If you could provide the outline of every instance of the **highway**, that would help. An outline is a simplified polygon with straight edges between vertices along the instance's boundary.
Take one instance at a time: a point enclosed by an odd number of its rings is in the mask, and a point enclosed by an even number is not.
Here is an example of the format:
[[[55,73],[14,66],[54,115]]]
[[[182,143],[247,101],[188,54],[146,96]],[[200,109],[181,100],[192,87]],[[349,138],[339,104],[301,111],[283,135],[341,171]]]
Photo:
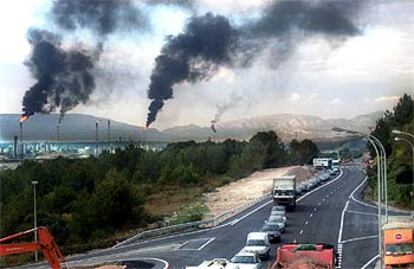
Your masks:
[[[296,212],[288,212],[288,224],[282,238],[281,244],[291,242],[322,242],[334,245],[338,250],[339,262],[337,268],[351,269],[360,268],[373,268],[373,263],[367,263],[377,255],[377,224],[376,207],[360,199],[366,185],[366,176],[359,167],[343,167],[340,175],[300,197]],[[187,265],[197,265],[204,260],[219,257],[230,258],[243,248],[247,233],[260,230],[271,209],[272,201],[269,199],[252,207],[237,215],[218,227],[200,231],[186,233],[148,241],[135,243],[117,248],[112,248],[68,258],[68,265],[83,265],[106,261],[123,260],[144,260],[150,258],[157,264],[157,268],[182,268]],[[271,252],[272,254],[268,263],[275,260],[275,250],[280,244],[274,244]],[[33,265],[20,267],[23,268],[48,268],[43,263],[38,266]]]

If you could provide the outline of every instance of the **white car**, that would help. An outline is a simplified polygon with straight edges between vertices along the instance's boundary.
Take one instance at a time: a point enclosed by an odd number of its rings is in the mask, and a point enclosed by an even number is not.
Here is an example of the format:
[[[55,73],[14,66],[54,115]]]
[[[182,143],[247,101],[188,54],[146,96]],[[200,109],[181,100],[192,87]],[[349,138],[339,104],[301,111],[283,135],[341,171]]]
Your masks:
[[[209,261],[205,261],[200,264],[201,265],[195,266],[186,266],[185,269],[240,269],[240,267],[224,258],[216,258],[214,259]]]
[[[267,259],[269,257],[271,245],[268,238],[268,234],[265,232],[250,232],[247,236],[246,245],[243,249],[242,251],[244,252],[257,254],[259,257]]]
[[[232,263],[236,265],[241,269],[263,269],[263,265],[262,262],[257,254],[243,251],[242,251],[238,253],[231,259],[231,263]]]
[[[279,216],[283,217],[285,224],[287,221],[287,216],[286,212],[278,211],[271,211],[270,216]]]

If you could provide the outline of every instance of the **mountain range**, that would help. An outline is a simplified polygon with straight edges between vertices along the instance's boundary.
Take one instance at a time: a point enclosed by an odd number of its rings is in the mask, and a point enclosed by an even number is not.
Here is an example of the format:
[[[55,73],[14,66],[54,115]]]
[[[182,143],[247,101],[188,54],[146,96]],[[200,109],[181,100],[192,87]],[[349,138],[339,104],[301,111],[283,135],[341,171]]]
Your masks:
[[[277,114],[217,123],[215,127],[218,132],[214,133],[210,127],[203,127],[192,124],[160,130],[153,128],[145,128],[111,120],[111,140],[159,141],[166,142],[192,140],[201,141],[209,139],[222,140],[229,138],[240,139],[248,139],[259,131],[274,130],[283,140],[288,141],[294,138],[300,139],[309,138],[315,140],[340,140],[358,135],[359,132],[367,133],[370,127],[374,127],[377,120],[384,112],[376,112],[368,114],[360,115],[351,119],[323,119],[319,117],[309,115],[287,114]],[[98,121],[98,134],[100,140],[106,140],[108,136],[108,119],[82,114],[67,114],[60,126],[60,136],[62,141],[94,141],[96,132],[95,125]],[[35,115],[23,124],[23,135],[25,140],[33,140],[50,141],[57,140],[57,123],[59,118],[59,114],[49,114],[47,115]],[[19,135],[19,114],[0,114],[0,139],[4,141],[11,141],[15,135]]]

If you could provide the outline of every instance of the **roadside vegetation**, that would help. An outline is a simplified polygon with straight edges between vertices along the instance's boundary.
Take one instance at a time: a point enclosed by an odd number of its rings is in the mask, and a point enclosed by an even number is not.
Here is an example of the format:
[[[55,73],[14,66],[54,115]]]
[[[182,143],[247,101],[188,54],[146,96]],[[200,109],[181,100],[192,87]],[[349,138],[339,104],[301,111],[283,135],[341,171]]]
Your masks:
[[[87,159],[70,159],[60,158],[43,162],[27,161],[14,170],[8,170],[0,173],[1,187],[1,214],[0,237],[31,228],[33,224],[33,191],[32,180],[37,180],[38,223],[48,227],[66,254],[110,245],[128,235],[128,231],[136,232],[138,227],[143,229],[160,226],[167,216],[171,224],[200,220],[207,210],[200,201],[202,193],[213,190],[217,187],[261,169],[278,167],[288,165],[310,163],[318,153],[318,148],[311,140],[292,141],[289,148],[283,144],[275,132],[270,131],[258,133],[247,142],[232,140],[197,143],[192,141],[169,144],[164,150],[158,152],[146,151],[132,145],[123,150],[117,149],[114,153],[104,152],[98,157],[91,157]]]
[[[371,134],[377,137],[383,144],[387,153],[388,175],[388,190],[389,200],[395,205],[407,209],[414,210],[414,189],[412,160],[413,156],[411,147],[406,142],[396,142],[394,139],[395,135],[390,132],[395,129],[414,134],[414,121],[413,117],[414,111],[414,101],[410,95],[406,94],[400,98],[397,104],[392,111],[386,111],[383,117],[378,120],[375,129]],[[368,170],[370,186],[373,194],[375,196],[377,185],[376,170],[376,166]],[[374,149],[370,146],[370,154],[374,159],[376,156]]]

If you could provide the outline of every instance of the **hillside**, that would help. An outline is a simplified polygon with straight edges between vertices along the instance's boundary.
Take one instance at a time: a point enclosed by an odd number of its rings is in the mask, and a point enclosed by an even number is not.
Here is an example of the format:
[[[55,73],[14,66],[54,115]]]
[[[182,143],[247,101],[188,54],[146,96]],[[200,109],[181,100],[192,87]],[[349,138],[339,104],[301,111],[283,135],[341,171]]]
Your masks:
[[[213,133],[210,127],[201,127],[193,124],[184,126],[178,126],[160,131],[151,127],[143,132],[143,127],[135,126],[111,120],[111,136],[113,141],[120,138],[124,141],[128,140],[163,141],[167,142],[191,140],[204,141],[208,139],[223,140],[230,138],[241,140],[246,140],[259,131],[275,130],[284,142],[296,137],[300,140],[305,138],[309,138],[318,141],[341,141],[354,136],[359,132],[367,133],[370,127],[375,126],[376,120],[381,116],[383,112],[376,112],[371,114],[361,115],[351,119],[323,119],[318,117],[307,115],[283,114],[270,115],[225,122],[220,123],[216,125],[217,133]],[[99,121],[99,135],[101,139],[107,138],[107,119],[100,118],[89,115],[77,114],[67,114],[62,122],[61,127],[61,140],[70,141],[91,141],[95,139],[95,122]],[[24,137],[28,140],[57,140],[57,125],[59,115],[55,114],[48,115],[35,115],[24,123]],[[19,131],[18,114],[0,114],[0,140],[12,141],[14,135],[18,135]]]
[[[91,141],[95,140],[95,125],[98,120],[98,131],[100,139],[106,139],[108,134],[107,119],[81,114],[67,114],[61,124],[61,141]],[[26,140],[38,140],[42,141],[49,140],[57,140],[57,124],[59,117],[58,113],[48,115],[38,115],[32,116],[29,120],[24,122],[23,127],[24,132],[23,135]],[[111,136],[112,140],[117,140],[120,138],[124,141],[129,140],[133,140],[137,141],[149,138],[153,141],[170,141],[172,138],[152,128],[147,129],[143,133],[143,127],[135,126],[115,121],[111,121]],[[11,141],[15,135],[19,135],[19,119],[20,115],[16,114],[0,114],[0,138],[4,141]]]
[[[243,139],[247,139],[259,131],[270,130],[275,130],[283,140],[289,140],[295,137],[299,139],[310,138],[316,140],[333,140],[346,138],[355,135],[359,132],[367,133],[370,127],[375,126],[377,119],[384,113],[380,112],[370,113],[372,114],[360,115],[351,119],[324,119],[314,116],[306,115],[284,114],[271,115],[238,120],[225,122],[222,122],[216,125],[217,133],[213,134],[212,130],[209,128],[192,125],[183,126],[166,129],[163,132],[183,140],[194,139],[198,139],[202,140],[212,136],[219,140],[228,138]]]

